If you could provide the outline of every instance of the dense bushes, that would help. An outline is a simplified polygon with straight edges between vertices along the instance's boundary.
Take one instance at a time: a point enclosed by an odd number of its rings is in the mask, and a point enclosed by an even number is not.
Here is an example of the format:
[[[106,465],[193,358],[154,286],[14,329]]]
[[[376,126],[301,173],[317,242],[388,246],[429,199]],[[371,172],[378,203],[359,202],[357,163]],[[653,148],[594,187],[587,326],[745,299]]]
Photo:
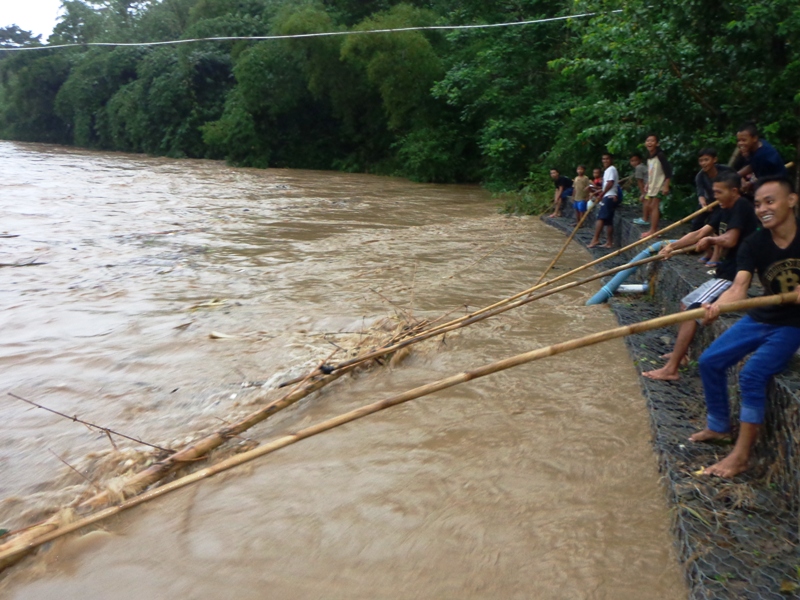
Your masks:
[[[176,156],[223,158],[240,165],[336,169],[402,174],[420,181],[479,181],[496,191],[519,190],[532,199],[548,184],[541,176],[551,164],[570,174],[578,162],[596,166],[604,148],[624,156],[639,147],[646,132],[657,131],[677,171],[673,211],[690,202],[696,150],[715,144],[724,158],[733,150],[735,128],[743,120],[756,119],[787,161],[795,159],[800,143],[800,15],[795,0],[745,0],[735,3],[683,0],[655,5],[644,0],[614,1],[515,0],[489,3],[472,0],[369,1],[337,0],[169,0],[153,1],[109,0],[101,4],[66,0],[62,19],[49,42],[134,41],[382,29],[439,24],[498,23],[596,11],[595,17],[500,28],[370,34],[262,41],[223,41],[149,47],[81,48],[0,55],[0,136],[12,139],[44,141]],[[0,44],[16,45],[41,43],[16,27],[0,30]]]

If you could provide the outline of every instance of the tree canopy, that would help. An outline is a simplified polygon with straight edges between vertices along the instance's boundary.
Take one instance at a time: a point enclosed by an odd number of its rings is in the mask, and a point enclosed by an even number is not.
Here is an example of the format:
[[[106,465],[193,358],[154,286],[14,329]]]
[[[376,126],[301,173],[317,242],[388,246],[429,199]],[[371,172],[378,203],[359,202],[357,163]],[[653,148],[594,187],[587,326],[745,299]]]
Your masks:
[[[647,132],[657,132],[676,169],[677,183],[689,183],[696,169],[696,150],[712,144],[725,159],[733,151],[738,124],[753,119],[787,161],[797,159],[800,147],[800,13],[795,0],[682,0],[658,4],[637,0],[504,0],[496,3],[467,0],[64,0],[62,17],[48,43],[127,42],[381,29],[442,24],[494,23],[593,13],[592,17],[486,29],[436,30],[258,41],[210,41],[150,47],[92,47],[0,53],[0,137],[167,155],[224,159],[239,165],[330,169],[399,174],[424,182],[480,182],[496,190],[515,189],[552,165],[569,174],[578,162],[594,166],[605,149],[624,156],[640,148]],[[0,47],[42,45],[41,40],[14,26],[0,29]]]

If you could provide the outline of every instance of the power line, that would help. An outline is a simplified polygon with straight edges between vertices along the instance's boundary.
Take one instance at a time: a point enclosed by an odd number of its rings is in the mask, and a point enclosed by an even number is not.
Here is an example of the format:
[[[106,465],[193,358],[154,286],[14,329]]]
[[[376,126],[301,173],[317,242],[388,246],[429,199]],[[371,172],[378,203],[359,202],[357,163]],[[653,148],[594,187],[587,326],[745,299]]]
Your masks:
[[[481,29],[518,26],[584,18],[604,14],[621,13],[621,9],[601,13],[595,12],[532,20],[487,24],[461,25],[443,25],[367,30],[354,30],[284,35],[254,36],[232,36],[199,38],[152,42],[121,43],[113,42],[95,42],[37,46],[4,47],[0,49],[7,52],[44,50],[77,47],[115,47],[171,45],[212,41],[235,41],[248,40],[255,41],[340,36],[434,30],[458,30]]]

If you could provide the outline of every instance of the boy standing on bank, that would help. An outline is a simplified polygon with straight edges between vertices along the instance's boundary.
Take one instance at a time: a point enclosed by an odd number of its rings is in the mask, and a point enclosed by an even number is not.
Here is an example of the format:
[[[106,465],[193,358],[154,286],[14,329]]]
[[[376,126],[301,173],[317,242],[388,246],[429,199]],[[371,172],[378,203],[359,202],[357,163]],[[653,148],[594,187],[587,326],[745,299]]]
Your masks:
[[[673,173],[672,168],[665,155],[660,148],[658,135],[649,134],[644,142],[648,152],[648,158],[647,162],[648,176],[647,191],[645,201],[645,212],[649,215],[645,221],[649,221],[650,229],[641,234],[642,238],[655,234],[658,230],[660,215],[660,210],[659,206],[661,198],[669,194],[670,184]]]
[[[718,248],[721,261],[716,270],[715,277],[694,290],[681,300],[681,310],[693,309],[716,300],[731,286],[737,272],[737,252],[743,241],[757,229],[758,222],[750,203],[740,195],[741,181],[739,175],[732,171],[718,174],[713,184],[713,193],[720,207],[712,216],[709,222],[696,231],[690,232],[678,240],[665,246],[660,252],[667,259],[673,251],[697,244],[697,250],[702,251],[708,248]],[[678,380],[680,366],[687,353],[698,327],[698,322],[693,320],[681,323],[673,351],[662,357],[668,360],[664,367],[641,373],[645,377],[656,380]]]
[[[721,461],[705,469],[703,473],[728,478],[747,470],[751,450],[764,420],[767,386],[772,376],[784,370],[800,345],[800,307],[796,305],[781,305],[753,309],[723,334],[705,351],[699,360],[707,410],[707,427],[689,438],[692,442],[711,442],[730,438],[731,432],[726,370],[752,353],[739,376],[741,398],[740,429],[733,451]],[[764,178],[758,181],[755,198],[755,212],[763,227],[744,241],[737,256],[737,273],[732,286],[713,304],[705,304],[706,313],[705,324],[713,321],[720,315],[718,305],[745,299],[754,273],[758,272],[766,295],[800,291],[800,226],[793,212],[799,200],[787,178]]]
[[[585,166],[579,165],[576,170],[578,174],[573,181],[573,196],[577,222],[580,223],[587,210],[587,203],[589,195],[589,187],[591,183],[589,179],[585,174]]]
[[[593,238],[587,248],[593,248],[599,245],[599,237],[605,225],[606,231],[606,243],[601,247],[608,248],[613,248],[613,222],[615,211],[619,202],[618,189],[619,176],[616,168],[613,164],[613,157],[609,152],[602,155],[602,163],[605,169],[603,177],[603,186],[601,190],[597,192],[597,196],[601,198],[598,211],[597,221]]]

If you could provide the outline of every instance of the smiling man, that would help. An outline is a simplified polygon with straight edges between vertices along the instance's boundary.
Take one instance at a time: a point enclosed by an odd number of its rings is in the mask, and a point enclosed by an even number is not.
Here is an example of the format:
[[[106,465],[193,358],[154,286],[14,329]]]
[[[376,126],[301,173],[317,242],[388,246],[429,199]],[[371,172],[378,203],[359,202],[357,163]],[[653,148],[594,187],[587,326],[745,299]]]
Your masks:
[[[752,354],[740,373],[739,380],[741,396],[740,429],[733,451],[721,461],[705,469],[706,474],[731,478],[747,469],[751,450],[764,419],[767,386],[772,376],[784,370],[791,358],[800,346],[800,305],[781,305],[754,309],[736,323],[714,342],[700,358],[700,371],[704,389],[707,412],[707,427],[689,438],[692,442],[713,442],[731,437],[727,379],[727,369]],[[712,304],[704,304],[706,315],[705,324],[719,317],[719,305],[746,298],[754,272],[758,272],[766,295],[796,291],[800,292],[800,227],[793,210],[799,199],[786,178],[762,178],[758,183],[755,200],[755,211],[764,228],[749,236],[743,243],[737,256],[737,272],[732,286]]]
[[[765,177],[787,177],[787,170],[780,155],[774,147],[761,137],[755,124],[751,122],[742,125],[737,133],[737,146],[741,153],[745,156],[747,161],[745,166],[739,170],[739,174],[745,178],[752,174],[758,179]],[[749,191],[749,185],[745,184],[745,191]]]
[[[691,292],[681,300],[682,310],[693,309],[714,301],[730,288],[737,273],[737,253],[743,241],[757,229],[758,222],[750,203],[740,195],[741,179],[733,170],[717,174],[711,191],[720,207],[712,216],[709,222],[698,229],[663,247],[660,254],[667,258],[676,250],[696,245],[701,252],[709,248],[717,249],[721,260],[717,267],[713,278]],[[695,320],[681,323],[673,351],[662,357],[667,359],[666,365],[659,369],[643,372],[643,376],[657,380],[678,380],[680,366],[688,351],[698,326]]]

